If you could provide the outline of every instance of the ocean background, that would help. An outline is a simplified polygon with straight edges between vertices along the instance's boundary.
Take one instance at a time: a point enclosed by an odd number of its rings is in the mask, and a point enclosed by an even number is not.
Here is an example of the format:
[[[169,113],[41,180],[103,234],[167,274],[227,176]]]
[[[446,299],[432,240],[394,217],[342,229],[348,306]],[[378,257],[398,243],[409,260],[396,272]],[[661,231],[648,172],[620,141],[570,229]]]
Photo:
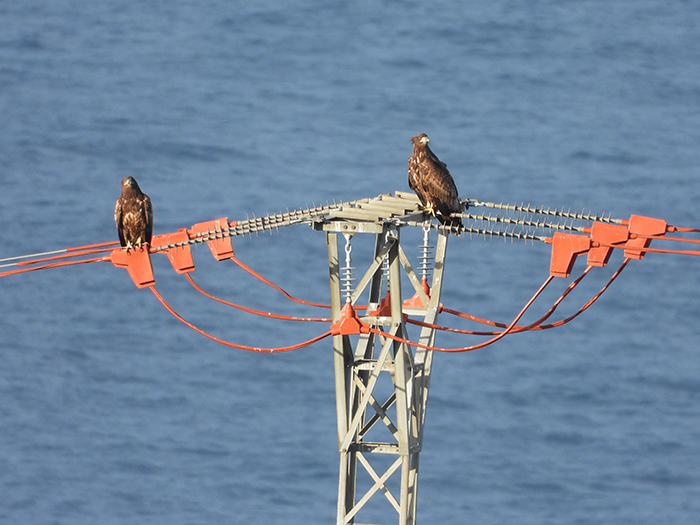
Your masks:
[[[337,200],[357,199],[407,189],[406,170],[412,134],[428,133],[434,152],[448,165],[463,198],[601,212],[626,220],[632,213],[660,218],[673,225],[700,228],[700,4],[682,0],[421,1],[340,1],[26,0],[0,3],[0,258],[116,240],[113,211],[122,178],[133,175],[153,201],[156,234],[225,216],[232,220]],[[331,340],[285,354],[259,355],[218,345],[177,322],[148,291],[136,289],[126,272],[104,262],[0,278],[0,524],[302,524],[335,522],[338,468]],[[435,355],[419,483],[418,524],[697,524],[700,511],[700,258],[652,253],[629,266],[594,306],[568,325],[552,330],[511,336],[475,353]],[[510,321],[548,276],[550,247],[542,243],[506,242],[465,236],[450,239],[442,303],[450,308],[502,322]],[[303,225],[233,241],[238,258],[294,295],[317,302],[329,302],[326,236]],[[328,325],[270,321],[225,308],[196,293],[162,256],[154,256],[157,288],[185,318],[223,339],[254,346],[286,346],[323,333]],[[196,249],[194,278],[205,290],[246,306],[295,315],[319,315],[315,309],[293,304],[228,262],[215,262],[206,246]],[[622,259],[618,253],[607,267],[595,269],[563,304],[555,318],[573,313],[602,287]],[[544,312],[570,281],[558,278],[532,308],[532,320]],[[383,499],[362,518],[363,523],[396,523],[395,511]],[[371,259],[372,239],[356,239],[352,259],[360,269]],[[440,347],[467,346],[482,338],[438,334]],[[421,233],[405,231],[405,250],[414,258]],[[443,314],[441,324],[471,327]]]

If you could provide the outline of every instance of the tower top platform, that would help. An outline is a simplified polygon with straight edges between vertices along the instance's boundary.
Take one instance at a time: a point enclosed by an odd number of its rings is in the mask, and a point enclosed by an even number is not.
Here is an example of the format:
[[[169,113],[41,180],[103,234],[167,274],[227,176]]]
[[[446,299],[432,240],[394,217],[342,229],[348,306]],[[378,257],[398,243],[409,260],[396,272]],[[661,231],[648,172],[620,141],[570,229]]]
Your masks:
[[[313,227],[317,230],[331,231],[347,233],[377,233],[382,231],[389,222],[399,223],[409,221],[424,221],[424,215],[417,197],[413,192],[396,191],[394,195],[388,194],[381,194],[376,197],[357,200],[339,204],[326,210],[321,214],[313,218]]]

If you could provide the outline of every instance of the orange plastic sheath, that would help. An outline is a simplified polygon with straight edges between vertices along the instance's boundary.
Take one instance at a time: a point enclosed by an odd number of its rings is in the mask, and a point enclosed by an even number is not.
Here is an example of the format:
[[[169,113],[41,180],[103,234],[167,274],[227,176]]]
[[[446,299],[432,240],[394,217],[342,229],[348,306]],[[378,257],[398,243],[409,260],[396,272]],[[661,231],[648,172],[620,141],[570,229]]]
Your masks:
[[[66,251],[75,251],[91,249],[111,246],[115,246],[119,244],[119,241],[109,241],[111,242],[106,242],[88,245],[83,246],[79,247],[67,248]]]
[[[332,322],[332,319],[328,318],[303,318],[270,313],[248,308],[223,300],[208,293],[196,284],[190,274],[186,272],[185,276],[192,286],[199,292],[207,297],[225,305],[253,314],[265,317],[276,319],[296,321],[328,322]]]
[[[592,305],[607,289],[618,276],[630,261],[632,259],[625,258],[620,266],[601,290],[574,314],[567,318],[551,324],[538,326],[531,329],[534,331],[537,330],[544,330],[560,326],[569,322],[582,313]]]
[[[692,243],[696,244],[700,244],[700,240],[694,239],[688,239],[675,237],[659,236],[654,236],[650,235],[648,236],[642,235],[638,235],[638,237],[641,237],[656,240],[660,240],[675,241]]]
[[[491,339],[479,344],[467,347],[459,348],[441,348],[433,347],[409,341],[374,328],[370,328],[370,332],[387,337],[401,343],[408,344],[407,345],[436,351],[454,353],[471,351],[485,347],[496,342],[512,331],[516,324],[546,287],[555,277],[550,275],[507,328]]]
[[[616,248],[621,249],[632,252],[655,253],[665,253],[674,254],[689,255],[700,256],[700,251],[688,250],[679,250],[661,249],[657,249],[649,247],[627,247],[623,245],[612,245],[601,243],[600,242],[600,246]],[[657,238],[661,240],[665,238]]]
[[[16,266],[27,266],[41,262],[43,262],[61,259],[77,257],[85,255],[89,255],[108,251],[112,251],[112,248],[104,248],[98,249],[86,250],[78,252],[66,253],[59,255],[27,261],[23,261],[16,263]]]
[[[673,226],[671,231],[677,231],[687,233],[699,233],[700,229],[689,228]]]
[[[305,301],[294,297],[289,294],[281,288],[260,275],[240,261],[234,256],[231,256],[230,259],[232,260],[243,269],[258,279],[272,287],[280,292],[288,298],[294,302],[301,304],[318,307],[325,308],[331,308],[331,306],[327,305],[310,302]]]
[[[591,306],[607,289],[627,265],[630,259],[625,259],[619,268],[612,276],[603,288],[592,298],[579,309],[576,313],[569,317],[553,323],[545,325],[538,324],[549,316],[550,312],[553,312],[556,306],[569,292],[572,287],[570,286],[550,310],[539,320],[525,327],[516,326],[512,333],[518,333],[524,331],[532,331],[549,329],[563,325],[573,320]],[[461,333],[469,335],[490,336],[498,334],[502,332],[483,332],[462,330],[434,325],[415,320],[409,319],[407,322],[420,326],[457,333]],[[473,318],[476,320],[492,325],[506,327],[504,324]],[[587,272],[585,272],[576,280],[580,280]],[[474,316],[459,315],[462,317],[472,317]]]
[[[295,345],[276,348],[261,348],[242,345],[237,344],[222,340],[198,328],[181,317],[162,297],[157,291],[153,285],[148,287],[168,311],[175,317],[184,324],[208,338],[216,342],[224,345],[230,347],[243,350],[260,353],[280,353],[294,350],[308,346],[325,338],[331,335],[330,331],[327,332],[307,341]]]
[[[75,261],[62,261],[44,265],[30,268],[26,268],[15,270],[8,271],[0,273],[0,277],[29,272],[39,270],[58,267],[67,266],[86,263],[90,263],[102,261],[106,260],[105,257],[95,257],[97,258],[86,259]]]
[[[530,330],[540,325],[552,315],[559,305],[564,299],[580,282],[592,269],[592,266],[587,266],[580,276],[570,283],[569,285],[557,300],[553,304],[551,308],[540,318],[532,323],[520,329],[520,327],[516,327],[517,331],[525,331]]]
[[[454,328],[428,323],[421,321],[408,318],[406,322],[417,326],[424,327],[447,332],[467,335],[486,336],[492,336],[502,333],[499,331],[477,331]],[[521,330],[514,330],[513,333],[514,333]],[[507,328],[507,325],[503,326]]]
[[[579,283],[591,270],[593,266],[588,266],[580,276],[570,283],[566,290],[562,294],[559,299],[557,299],[553,305],[541,318],[527,326],[516,326],[514,331],[519,332],[529,330],[539,325],[551,316],[562,301]],[[487,320],[446,308],[441,311],[477,322],[488,325],[502,328],[506,328],[508,325]],[[501,332],[477,332],[465,331],[461,332],[457,330],[451,329],[447,331],[455,331],[459,333],[466,333],[472,335],[495,335]],[[428,326],[424,323],[416,321],[411,324],[418,324],[422,326]]]
[[[505,324],[499,323],[484,319],[468,314],[464,313],[444,307],[443,307],[441,311],[460,317],[467,319],[484,324],[488,325],[502,328],[506,328],[508,326]]]

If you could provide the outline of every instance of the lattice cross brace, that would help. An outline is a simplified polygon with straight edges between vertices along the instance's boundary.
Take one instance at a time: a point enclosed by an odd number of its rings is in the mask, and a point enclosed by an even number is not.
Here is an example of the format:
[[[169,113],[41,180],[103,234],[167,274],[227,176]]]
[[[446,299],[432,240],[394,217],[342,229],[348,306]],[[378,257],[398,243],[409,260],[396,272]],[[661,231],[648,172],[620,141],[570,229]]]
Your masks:
[[[385,257],[390,250],[397,241],[395,237],[390,237],[381,248],[365,273],[356,286],[355,290],[352,294],[351,299],[351,304],[354,305],[375,274],[381,266]]]
[[[369,403],[375,411],[377,415],[384,423],[390,431],[395,437],[398,431],[389,417],[386,413],[386,410],[390,407],[392,403],[386,403],[383,405],[379,405],[374,396],[370,394],[369,399]],[[354,383],[363,396],[367,391],[365,386],[357,375],[354,375]],[[364,436],[376,422],[376,420],[373,416],[371,425],[369,422],[360,430],[360,436]],[[394,399],[396,394],[392,394]]]
[[[367,422],[360,432],[360,436],[364,436],[380,419],[382,417],[378,411]],[[392,406],[396,399],[396,392],[394,391],[389,397],[386,401],[381,407],[382,411],[385,413]],[[396,428],[389,427],[390,431],[395,434]]]
[[[382,348],[376,362],[375,367],[370,376],[367,385],[356,412],[348,428],[345,436],[342,441],[340,448],[341,452],[347,452],[362,420],[363,413],[365,412],[371,395],[377,382],[380,373],[390,353],[393,343],[392,339],[387,339]]]
[[[353,508],[345,517],[345,523],[349,523],[355,515],[376,492],[381,488],[382,488],[387,497],[397,511],[400,512],[400,507],[393,496],[388,490],[385,485],[386,480],[402,465],[402,457],[398,458],[380,478],[377,475],[362,454],[358,454],[357,456],[362,464],[375,480],[375,484],[373,486],[357,503]]]

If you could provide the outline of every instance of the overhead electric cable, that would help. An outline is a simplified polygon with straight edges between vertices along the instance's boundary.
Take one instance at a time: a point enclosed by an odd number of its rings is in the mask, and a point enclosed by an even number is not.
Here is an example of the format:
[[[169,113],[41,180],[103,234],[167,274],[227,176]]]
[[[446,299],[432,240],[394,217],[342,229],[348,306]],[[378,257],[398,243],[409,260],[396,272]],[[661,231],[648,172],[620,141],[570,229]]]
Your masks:
[[[165,308],[176,318],[184,324],[208,338],[216,342],[229,347],[259,353],[278,353],[290,351],[302,348],[308,346],[325,338],[331,335],[330,331],[304,342],[294,345],[284,347],[268,348],[253,347],[234,343],[220,339],[202,330],[186,320],[175,311],[164,299],[158,292],[152,284],[148,287]]]
[[[295,321],[326,322],[330,322],[333,320],[329,318],[303,318],[271,313],[245,307],[219,298],[205,291],[195,283],[189,272],[185,274],[185,275],[190,284],[199,292],[207,297],[220,303],[252,314],[275,319]]]
[[[476,350],[492,344],[499,340],[510,333],[520,319],[553,279],[555,278],[550,275],[533,296],[522,309],[508,327],[493,338],[479,344],[467,347],[455,348],[442,348],[434,347],[410,341],[380,330],[374,328],[370,328],[371,332],[381,336],[387,337],[395,341],[415,347],[442,352],[453,353],[458,353]]]

